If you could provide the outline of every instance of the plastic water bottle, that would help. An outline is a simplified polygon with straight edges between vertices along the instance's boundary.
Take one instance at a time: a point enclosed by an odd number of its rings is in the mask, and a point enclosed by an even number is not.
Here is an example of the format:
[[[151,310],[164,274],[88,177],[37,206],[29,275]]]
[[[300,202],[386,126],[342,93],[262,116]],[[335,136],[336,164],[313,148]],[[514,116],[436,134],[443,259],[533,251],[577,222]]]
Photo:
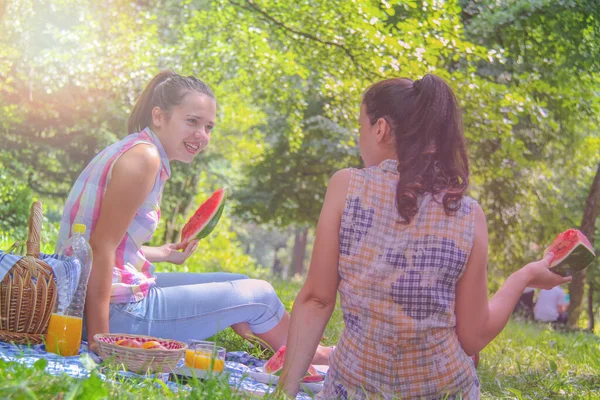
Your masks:
[[[78,285],[70,304],[66,311],[66,315],[83,318],[84,309],[87,286],[92,266],[93,257],[92,256],[92,250],[84,235],[86,231],[86,225],[82,224],[74,224],[73,229],[73,234],[66,243],[62,252],[64,256],[75,258],[79,263],[81,270]]]
[[[78,354],[81,342],[82,330],[82,322],[84,311],[86,293],[93,260],[91,247],[85,238],[86,226],[82,224],[75,224],[73,227],[73,234],[68,240],[63,248],[60,252],[60,255],[76,260],[80,270],[78,285],[69,305],[65,309],[64,298],[64,292],[62,301],[59,301],[59,307],[56,313],[51,314],[46,341],[46,350],[52,352],[65,356],[72,356]],[[67,290],[66,284],[59,284],[60,290]]]

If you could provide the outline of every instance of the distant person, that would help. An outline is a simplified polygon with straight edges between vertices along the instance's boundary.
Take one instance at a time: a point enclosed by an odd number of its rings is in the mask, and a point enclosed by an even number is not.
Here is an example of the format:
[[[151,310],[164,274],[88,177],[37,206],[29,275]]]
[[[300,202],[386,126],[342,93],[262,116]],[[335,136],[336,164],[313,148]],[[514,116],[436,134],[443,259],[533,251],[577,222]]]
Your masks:
[[[439,399],[450,398],[479,399],[480,383],[471,356],[480,351],[502,331],[525,287],[550,288],[570,281],[548,270],[552,253],[538,261],[530,263],[508,277],[504,284],[489,301],[487,288],[488,236],[485,215],[478,203],[466,194],[469,181],[469,168],[460,111],[453,91],[443,79],[432,74],[418,80],[403,78],[384,80],[373,85],[365,92],[360,106],[358,143],[365,168],[339,170],[330,180],[318,224],[309,272],[305,283],[294,303],[283,371],[278,384],[287,394],[295,396],[334,309],[339,291],[345,326],[339,342],[330,359],[330,365],[320,397],[342,399]]]
[[[568,302],[565,293],[561,287],[557,286],[549,290],[540,289],[534,308],[534,317],[536,321],[545,322],[557,322],[562,324],[566,324],[568,315],[567,312]]]

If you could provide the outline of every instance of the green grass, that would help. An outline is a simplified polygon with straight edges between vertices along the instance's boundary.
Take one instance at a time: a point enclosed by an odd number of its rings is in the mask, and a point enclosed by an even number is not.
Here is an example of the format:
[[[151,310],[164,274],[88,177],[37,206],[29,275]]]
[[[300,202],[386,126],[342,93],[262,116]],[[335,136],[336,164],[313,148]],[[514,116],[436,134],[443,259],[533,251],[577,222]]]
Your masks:
[[[481,354],[482,360],[478,371],[482,384],[482,398],[544,399],[555,398],[600,399],[600,337],[585,332],[562,332],[553,330],[549,325],[529,324],[521,322],[510,322],[503,332]]]

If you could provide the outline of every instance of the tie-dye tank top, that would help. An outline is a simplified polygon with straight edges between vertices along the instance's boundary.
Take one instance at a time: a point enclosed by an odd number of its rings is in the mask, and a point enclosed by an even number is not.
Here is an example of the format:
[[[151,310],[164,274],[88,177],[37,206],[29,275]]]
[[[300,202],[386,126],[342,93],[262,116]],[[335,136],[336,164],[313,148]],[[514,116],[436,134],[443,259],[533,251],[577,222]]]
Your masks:
[[[338,345],[330,359],[330,368],[320,398],[363,399],[369,398],[436,399],[479,399],[479,383],[473,363],[462,349],[455,332],[456,324],[454,311],[456,283],[463,273],[473,244],[474,230],[474,199],[463,197],[460,210],[452,216],[446,216],[443,206],[427,194],[420,200],[419,209],[410,225],[402,224],[396,205],[395,196],[398,179],[397,160],[386,160],[378,166],[360,170],[353,169],[340,228],[339,273],[340,278],[339,289],[345,327]]]
[[[151,192],[134,217],[125,235],[117,248],[112,277],[111,303],[122,303],[139,301],[147,295],[149,289],[155,284],[154,267],[144,256],[141,246],[150,240],[158,224],[160,217],[160,202],[164,185],[170,175],[170,163],[159,138],[147,127],[141,132],[132,134],[106,148],[93,159],[79,176],[71,190],[64,208],[57,245],[57,251],[66,242],[72,232],[72,228],[75,223],[82,223],[87,226],[86,237],[89,241],[90,233],[94,230],[99,214],[103,197],[111,177],[112,168],[121,155],[136,145],[144,143],[155,146],[159,152],[161,160],[161,167]]]

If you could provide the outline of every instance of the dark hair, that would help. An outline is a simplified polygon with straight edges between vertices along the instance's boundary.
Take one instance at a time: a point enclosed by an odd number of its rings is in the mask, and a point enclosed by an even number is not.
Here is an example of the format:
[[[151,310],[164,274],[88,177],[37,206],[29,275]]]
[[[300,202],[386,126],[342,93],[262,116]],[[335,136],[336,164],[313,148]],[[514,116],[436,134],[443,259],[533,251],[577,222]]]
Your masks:
[[[144,89],[137,101],[128,119],[128,134],[138,132],[146,127],[151,126],[152,120],[152,109],[157,106],[168,113],[173,106],[180,104],[184,96],[190,92],[196,92],[207,96],[212,99],[216,99],[210,87],[199,79],[193,76],[182,76],[170,70],[166,70],[157,74]]]
[[[364,93],[363,102],[371,124],[375,124],[379,118],[385,119],[390,125],[395,141],[396,152],[399,160],[398,170],[400,175],[396,195],[397,207],[404,223],[408,224],[417,213],[419,197],[428,192],[435,196],[443,192],[443,204],[446,214],[450,215],[460,209],[462,197],[468,185],[469,171],[461,114],[455,95],[449,85],[440,77],[429,74],[419,80],[413,81],[406,78],[399,78],[384,80],[373,85]]]

